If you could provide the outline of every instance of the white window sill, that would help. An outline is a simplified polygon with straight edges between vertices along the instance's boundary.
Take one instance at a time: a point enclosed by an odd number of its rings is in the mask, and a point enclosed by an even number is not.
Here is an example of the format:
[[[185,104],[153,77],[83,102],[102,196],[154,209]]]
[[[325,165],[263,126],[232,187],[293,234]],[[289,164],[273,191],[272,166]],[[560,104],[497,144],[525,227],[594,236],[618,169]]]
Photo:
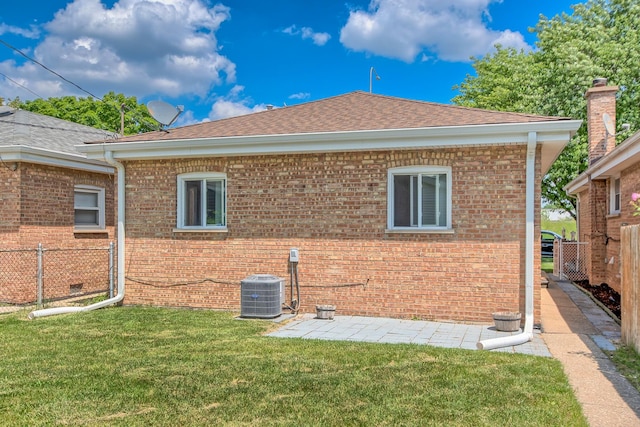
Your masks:
[[[228,233],[228,229],[226,228],[174,228],[172,233]]]
[[[92,234],[103,233],[107,234],[108,232],[106,229],[102,228],[84,228],[80,229],[75,227],[73,233],[76,234]]]
[[[621,213],[620,211],[616,212],[612,212],[607,215],[606,214],[606,218],[615,218],[620,217]]]
[[[455,230],[452,228],[420,228],[414,227],[416,228],[403,228],[385,229],[385,234],[454,234]]]

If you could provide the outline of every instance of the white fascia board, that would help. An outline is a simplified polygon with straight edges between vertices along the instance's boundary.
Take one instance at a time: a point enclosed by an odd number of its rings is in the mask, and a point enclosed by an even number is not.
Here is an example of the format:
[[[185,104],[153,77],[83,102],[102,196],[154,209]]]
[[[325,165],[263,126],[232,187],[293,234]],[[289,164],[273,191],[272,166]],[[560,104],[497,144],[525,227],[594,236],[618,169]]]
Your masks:
[[[563,188],[567,194],[572,195],[576,195],[581,192],[588,188],[589,178],[587,174],[583,172],[583,173],[569,183]]]
[[[274,135],[266,135],[154,141],[121,142],[79,145],[75,147],[92,159],[103,159],[105,151],[111,151],[116,159],[125,160],[135,160],[242,155],[262,155],[330,152],[447,147],[475,145],[526,144],[529,132],[537,132],[540,144],[559,144],[563,148],[580,125],[582,121],[562,120],[560,121],[509,124],[476,125],[403,129],[356,131]]]
[[[587,170],[592,179],[605,179],[618,174],[625,169],[640,162],[640,131],[619,145],[611,152],[603,157]]]
[[[25,162],[78,170],[107,174],[114,174],[115,169],[102,161],[87,158],[81,155],[77,155],[27,146],[17,145],[11,145],[9,146],[0,146],[0,158],[5,162]]]
[[[589,180],[603,180],[618,175],[624,170],[636,164],[640,163],[640,132],[637,132],[619,145],[612,151],[600,159],[575,179],[564,187],[565,191],[570,194],[576,194],[586,189],[588,185]]]

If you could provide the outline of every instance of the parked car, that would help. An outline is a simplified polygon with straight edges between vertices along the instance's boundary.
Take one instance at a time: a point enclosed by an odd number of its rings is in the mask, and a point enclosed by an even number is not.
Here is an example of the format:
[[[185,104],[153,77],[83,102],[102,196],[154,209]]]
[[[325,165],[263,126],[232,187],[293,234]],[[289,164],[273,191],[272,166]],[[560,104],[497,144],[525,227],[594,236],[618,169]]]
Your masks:
[[[541,230],[541,253],[542,257],[553,257],[554,249],[554,241],[557,239],[562,240],[562,236],[552,231],[546,230]]]

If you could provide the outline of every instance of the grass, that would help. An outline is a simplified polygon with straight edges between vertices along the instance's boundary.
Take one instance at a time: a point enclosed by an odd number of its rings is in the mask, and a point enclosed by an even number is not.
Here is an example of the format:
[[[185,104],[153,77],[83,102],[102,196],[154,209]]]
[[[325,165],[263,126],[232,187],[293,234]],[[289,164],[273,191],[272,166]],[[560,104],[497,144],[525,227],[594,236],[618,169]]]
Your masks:
[[[577,230],[576,221],[572,219],[560,220],[555,220],[553,221],[543,217],[541,219],[541,229],[555,232],[561,235],[564,228],[566,237],[568,240],[571,236],[571,232],[575,232]]]
[[[542,270],[549,273],[553,273],[554,266],[553,263],[553,258],[551,257],[542,257],[541,260],[541,270]]]
[[[609,354],[617,369],[636,389],[640,390],[640,356],[633,347],[623,346],[614,351]]]
[[[255,320],[235,320],[232,314],[223,312],[132,307],[120,307],[28,321],[24,312],[0,316],[0,408],[3,426],[77,425],[170,426],[180,425],[295,426],[338,425],[413,426],[438,425],[471,426],[515,425],[522,426],[587,426],[559,362],[551,358],[495,352],[448,349],[406,344],[381,344],[270,338],[262,335],[274,324]]]

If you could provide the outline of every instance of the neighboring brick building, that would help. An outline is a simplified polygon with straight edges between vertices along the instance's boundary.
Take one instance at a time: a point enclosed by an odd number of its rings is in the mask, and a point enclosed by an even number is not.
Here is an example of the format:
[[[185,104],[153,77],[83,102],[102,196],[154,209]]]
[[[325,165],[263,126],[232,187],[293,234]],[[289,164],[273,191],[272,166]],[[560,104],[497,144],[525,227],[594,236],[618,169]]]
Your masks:
[[[0,258],[0,302],[11,303],[35,302],[36,288],[33,253],[5,252],[20,249],[35,249],[40,242],[46,248],[83,248],[108,245],[114,238],[114,168],[101,161],[89,160],[73,147],[89,140],[113,138],[113,134],[86,126],[26,111],[0,106],[0,248],[3,252]],[[70,254],[68,260],[63,253],[55,255],[60,258],[59,264],[67,270],[68,283],[54,283],[52,278],[46,282],[47,299],[69,296],[70,286],[80,287],[83,281],[73,274],[74,262],[84,262],[78,253]],[[91,291],[92,285],[85,283],[83,291]],[[49,271],[49,279],[55,272]]]
[[[539,237],[540,179],[580,125],[578,120],[479,110],[355,92],[322,100],[233,118],[133,136],[106,143],[85,145],[81,150],[94,160],[111,156],[123,165],[126,217],[125,222],[126,303],[240,310],[240,280],[254,274],[269,274],[289,279],[289,249],[299,248],[298,268],[302,311],[315,311],[315,304],[335,304],[340,314],[487,322],[495,310],[523,310],[527,280],[534,294],[536,316],[539,312],[539,284],[540,258]]]
[[[617,146],[615,144],[617,86],[608,86],[605,79],[596,79],[593,87],[586,91],[589,150],[589,168],[565,187],[567,193],[577,197],[578,203],[577,217],[578,237],[579,241],[587,243],[586,264],[586,274],[590,283],[594,285],[605,283],[620,293],[620,226],[640,223],[640,217],[634,217],[632,208],[629,203],[633,192],[640,192],[640,132],[634,134]]]

